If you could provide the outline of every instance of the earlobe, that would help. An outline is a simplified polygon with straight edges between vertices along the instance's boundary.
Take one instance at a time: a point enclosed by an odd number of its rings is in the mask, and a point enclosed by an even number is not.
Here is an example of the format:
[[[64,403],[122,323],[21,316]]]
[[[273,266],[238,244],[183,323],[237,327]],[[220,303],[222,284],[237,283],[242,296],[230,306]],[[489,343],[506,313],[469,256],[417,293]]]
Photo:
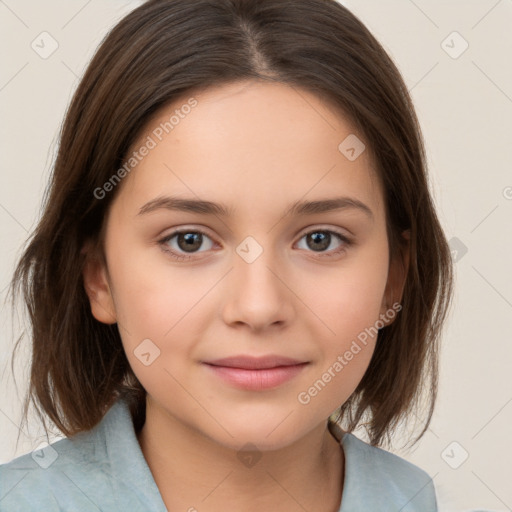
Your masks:
[[[83,271],[83,280],[85,290],[89,299],[92,314],[96,320],[106,324],[113,324],[117,322],[113,300],[109,283],[107,277],[106,266],[102,260],[95,252],[90,243],[87,243],[81,251],[85,256]]]
[[[381,309],[381,313],[384,314],[396,303],[401,303],[409,267],[410,259],[410,229],[401,233],[404,240],[400,246],[397,253],[389,265],[388,279],[384,295]],[[391,324],[397,316],[393,315],[393,319],[388,321],[387,325]]]

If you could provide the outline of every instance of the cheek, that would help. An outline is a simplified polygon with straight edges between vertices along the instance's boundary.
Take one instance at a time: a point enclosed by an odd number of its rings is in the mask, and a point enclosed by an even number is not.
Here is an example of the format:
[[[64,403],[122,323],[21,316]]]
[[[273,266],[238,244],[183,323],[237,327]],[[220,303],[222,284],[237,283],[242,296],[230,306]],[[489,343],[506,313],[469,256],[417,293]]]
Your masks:
[[[187,271],[181,270],[167,263],[165,255],[158,247],[139,247],[140,242],[130,241],[127,235],[125,245],[128,249],[124,251],[119,250],[120,246],[113,240],[110,253],[112,282],[115,282],[114,297],[116,311],[125,322],[127,328],[146,336],[150,335],[161,337],[178,321],[205,292],[206,284],[202,285],[194,275],[193,270]]]
[[[157,382],[158,378],[167,380],[170,376],[162,372],[166,369],[174,372],[176,363],[191,359],[191,353],[205,328],[211,306],[209,300],[208,291],[219,278],[209,274],[200,278],[198,270],[191,267],[186,269],[166,264],[164,256],[149,264],[148,259],[134,250],[130,252],[112,251],[112,261],[116,262],[112,275],[112,281],[116,283],[114,296],[119,328],[125,352],[134,371],[145,387]]]
[[[305,400],[315,397],[316,407],[327,409],[335,408],[347,399],[355,389],[368,367],[377,340],[379,315],[387,279],[388,262],[386,257],[379,258],[379,254],[385,254],[386,246],[384,244],[369,251],[361,251],[349,261],[348,259],[340,265],[336,272],[330,271],[316,276],[315,285],[302,287],[304,300],[316,314],[319,319],[314,337],[321,351],[320,363],[315,373],[315,380],[308,384]],[[329,387],[327,391],[323,392],[324,387]]]
[[[304,278],[297,279],[297,283],[302,283],[298,294],[318,317],[324,325],[326,335],[330,333],[334,339],[343,340],[356,336],[361,330],[374,324],[379,317],[387,279],[388,263],[387,258],[378,258],[380,251],[371,253],[367,250],[368,256],[362,253],[354,256],[352,260],[343,261],[335,271],[331,268],[324,271],[316,272],[310,279],[304,280]]]

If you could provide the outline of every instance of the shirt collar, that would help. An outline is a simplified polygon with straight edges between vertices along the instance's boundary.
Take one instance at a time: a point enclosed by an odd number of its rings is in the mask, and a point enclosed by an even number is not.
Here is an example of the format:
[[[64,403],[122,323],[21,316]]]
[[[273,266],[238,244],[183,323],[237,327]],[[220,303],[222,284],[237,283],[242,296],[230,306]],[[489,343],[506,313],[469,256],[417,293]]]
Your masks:
[[[135,510],[134,501],[149,510],[157,512],[168,512],[137,439],[128,403],[120,397],[107,412],[99,426],[105,440],[108,458],[111,464],[114,490],[120,509]],[[346,432],[342,434],[340,443],[343,449],[345,462],[344,479],[341,506],[338,512],[354,512],[359,510],[363,501],[365,509],[378,510],[383,504],[398,503],[396,482],[389,473],[389,458],[395,456],[370,445],[350,433]]]
[[[119,510],[133,510],[139,508],[134,506],[134,502],[143,506],[145,510],[151,510],[157,512],[167,512],[164,502],[140,447],[135,431],[132,418],[128,404],[124,399],[120,397],[107,412],[101,423],[101,429],[105,439],[107,455],[111,465],[114,491],[119,505]]]

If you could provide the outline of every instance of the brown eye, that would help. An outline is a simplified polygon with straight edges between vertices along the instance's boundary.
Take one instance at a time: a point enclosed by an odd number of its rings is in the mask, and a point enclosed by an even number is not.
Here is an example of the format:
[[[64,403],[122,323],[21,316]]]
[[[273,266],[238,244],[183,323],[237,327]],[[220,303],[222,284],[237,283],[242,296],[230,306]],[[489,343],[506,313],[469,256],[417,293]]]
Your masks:
[[[172,233],[158,242],[165,252],[169,253],[171,257],[181,260],[185,260],[192,257],[186,254],[194,254],[204,252],[210,250],[214,244],[210,237],[205,233],[199,230],[180,230]],[[205,251],[198,250],[202,247],[206,246]],[[206,245],[204,241],[208,241]]]
[[[316,251],[317,250],[324,250],[328,248],[331,242],[331,234],[327,232],[323,231],[322,232],[318,231],[319,232],[314,232],[306,235],[306,244],[311,248]]]
[[[181,233],[177,234],[177,244],[180,249],[186,252],[193,252],[200,248],[202,244],[203,239],[203,235],[201,233],[191,232],[186,233]]]
[[[300,240],[305,240],[305,247],[298,247],[300,248],[309,250],[318,253],[322,256],[329,256],[338,254],[347,248],[352,242],[345,236],[332,230],[315,230],[305,234]],[[338,244],[336,244],[336,240],[338,240]]]

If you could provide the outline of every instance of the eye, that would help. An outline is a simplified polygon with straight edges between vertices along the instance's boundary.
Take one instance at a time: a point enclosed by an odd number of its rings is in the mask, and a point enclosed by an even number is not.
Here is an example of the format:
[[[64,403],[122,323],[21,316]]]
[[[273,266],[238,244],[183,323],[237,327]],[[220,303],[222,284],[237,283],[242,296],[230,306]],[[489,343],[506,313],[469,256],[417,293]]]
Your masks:
[[[196,229],[181,229],[170,234],[158,241],[163,251],[175,260],[184,261],[192,259],[194,254],[207,251],[213,248],[214,243],[210,237],[204,231]],[[344,235],[332,230],[317,229],[304,234],[299,241],[305,240],[306,245],[306,249],[310,249],[321,257],[331,257],[339,255],[347,249],[352,243],[350,239]],[[336,248],[326,251],[333,243],[336,240],[343,242]],[[199,250],[204,244],[205,239],[209,241],[204,251]],[[305,247],[298,247],[302,249]]]
[[[338,255],[345,251],[347,247],[351,245],[351,241],[349,238],[342,234],[332,230],[321,230],[317,229],[306,233],[299,241],[305,240],[306,245],[306,249],[311,248],[313,252],[321,253],[318,256],[325,257],[330,257]],[[326,252],[325,249],[328,249],[332,244],[335,239],[337,239],[343,243],[338,247]]]
[[[213,242],[209,236],[204,232],[200,230],[184,230],[176,231],[165,237],[158,242],[162,249],[173,258],[181,261],[193,258],[187,254],[193,254],[204,251],[197,251],[204,243],[205,238],[211,242],[207,245],[206,250],[210,250],[213,246]]]

